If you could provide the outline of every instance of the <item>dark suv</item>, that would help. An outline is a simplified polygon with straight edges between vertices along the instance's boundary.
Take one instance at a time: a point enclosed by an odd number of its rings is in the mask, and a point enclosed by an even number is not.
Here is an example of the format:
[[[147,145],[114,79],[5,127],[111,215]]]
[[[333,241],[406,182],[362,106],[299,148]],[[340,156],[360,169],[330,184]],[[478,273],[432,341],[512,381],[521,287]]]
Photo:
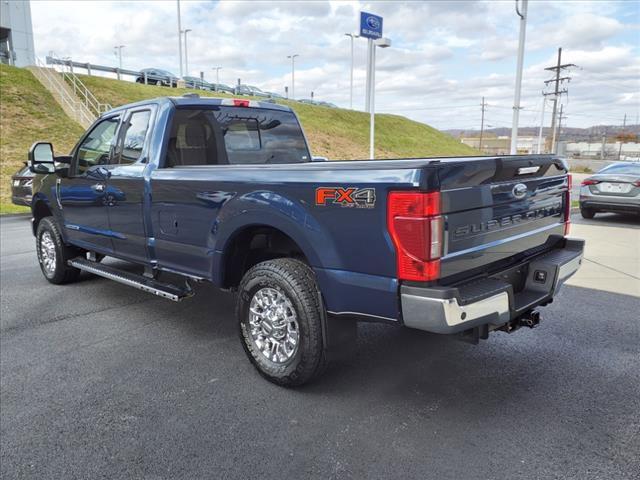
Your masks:
[[[29,169],[28,165],[26,165],[13,175],[11,179],[12,203],[16,205],[27,206],[31,206],[32,196],[32,185],[34,174]]]

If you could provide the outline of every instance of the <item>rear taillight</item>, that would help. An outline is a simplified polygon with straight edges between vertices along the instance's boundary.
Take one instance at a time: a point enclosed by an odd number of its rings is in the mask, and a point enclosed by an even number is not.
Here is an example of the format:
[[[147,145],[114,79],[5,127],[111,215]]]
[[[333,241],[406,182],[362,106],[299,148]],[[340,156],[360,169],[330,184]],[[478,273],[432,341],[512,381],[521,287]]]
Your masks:
[[[633,183],[634,186],[639,187],[640,187],[640,181],[637,181]]]
[[[588,180],[584,180],[581,184],[583,186],[595,185],[599,183],[600,182],[596,180],[586,179]]]
[[[396,250],[397,260],[397,276],[398,280],[423,281],[431,281],[440,277],[440,260],[443,248],[443,219],[441,215],[440,192],[423,193],[419,192],[390,192],[388,197],[387,212],[387,227]]]
[[[565,236],[569,235],[571,226],[571,202],[572,180],[572,176],[569,172],[567,175],[568,185],[566,193],[565,191],[565,195],[564,216],[565,214],[564,234]]]
[[[233,105],[237,107],[248,107],[250,106],[250,102],[249,100],[239,99],[233,99]]]

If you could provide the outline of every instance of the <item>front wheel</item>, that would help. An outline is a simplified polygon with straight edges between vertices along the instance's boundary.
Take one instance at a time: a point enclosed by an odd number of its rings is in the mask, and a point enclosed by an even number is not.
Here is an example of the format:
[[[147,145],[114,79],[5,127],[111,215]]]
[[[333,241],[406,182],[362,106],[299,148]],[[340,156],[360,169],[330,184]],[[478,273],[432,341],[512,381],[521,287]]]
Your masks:
[[[236,311],[240,328],[240,337],[247,355],[260,374],[272,382],[284,386],[296,386],[304,384],[321,373],[326,365],[326,359],[323,347],[322,326],[321,318],[323,309],[313,273],[307,265],[297,260],[284,258],[266,261],[253,266],[244,276],[240,284]]]
[[[593,209],[585,208],[581,208],[580,211],[582,217],[586,219],[593,219],[595,215],[595,211]]]
[[[73,282],[79,277],[80,270],[68,265],[66,261],[81,255],[81,251],[73,247],[65,245],[60,234],[59,228],[52,216],[41,219],[38,225],[36,237],[36,243],[38,259],[42,272],[48,281],[55,284],[61,284]]]

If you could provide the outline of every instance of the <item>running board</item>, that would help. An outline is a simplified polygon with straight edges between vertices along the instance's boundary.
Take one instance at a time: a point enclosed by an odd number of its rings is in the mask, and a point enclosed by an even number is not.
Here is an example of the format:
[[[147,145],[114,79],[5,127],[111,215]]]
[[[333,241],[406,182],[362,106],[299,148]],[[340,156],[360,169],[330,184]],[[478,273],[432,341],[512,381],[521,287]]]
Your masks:
[[[141,290],[176,302],[193,295],[193,292],[187,282],[184,287],[165,283],[140,275],[121,270],[111,266],[105,265],[79,257],[68,261],[68,265],[76,268]]]

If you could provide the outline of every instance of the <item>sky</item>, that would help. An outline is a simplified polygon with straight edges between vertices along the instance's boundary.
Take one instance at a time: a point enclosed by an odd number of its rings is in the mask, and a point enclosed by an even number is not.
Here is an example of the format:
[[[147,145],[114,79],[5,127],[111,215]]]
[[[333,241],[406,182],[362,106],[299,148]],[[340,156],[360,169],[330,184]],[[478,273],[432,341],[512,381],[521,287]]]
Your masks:
[[[285,85],[291,86],[291,62],[286,56],[297,54],[295,69],[295,98],[309,98],[313,90],[316,99],[329,101],[348,109],[351,59],[348,32],[357,32],[360,10],[383,16],[384,36],[392,40],[391,48],[377,49],[376,74],[376,111],[403,115],[441,129],[480,129],[481,97],[486,101],[485,127],[510,127],[513,110],[519,23],[514,0],[405,2],[397,1],[180,1],[182,28],[192,30],[188,35],[188,74],[215,81],[213,67],[221,66],[219,81],[234,85],[239,77],[245,83],[283,94]],[[543,68],[555,65],[558,46],[563,48],[562,62],[578,65],[566,71],[568,94],[561,98],[566,125],[576,127],[622,123],[626,113],[628,124],[637,123],[640,110],[640,1],[529,1],[528,8],[520,121],[521,126],[540,125],[544,81],[554,75]],[[117,67],[114,45],[123,45],[123,68],[134,69],[157,67],[179,74],[177,4],[175,0],[122,2],[103,1],[35,1],[31,2],[36,52],[42,59],[49,53],[79,61]],[[354,42],[354,108],[364,110],[367,39],[358,38]],[[545,125],[550,125],[550,106],[547,102]]]

